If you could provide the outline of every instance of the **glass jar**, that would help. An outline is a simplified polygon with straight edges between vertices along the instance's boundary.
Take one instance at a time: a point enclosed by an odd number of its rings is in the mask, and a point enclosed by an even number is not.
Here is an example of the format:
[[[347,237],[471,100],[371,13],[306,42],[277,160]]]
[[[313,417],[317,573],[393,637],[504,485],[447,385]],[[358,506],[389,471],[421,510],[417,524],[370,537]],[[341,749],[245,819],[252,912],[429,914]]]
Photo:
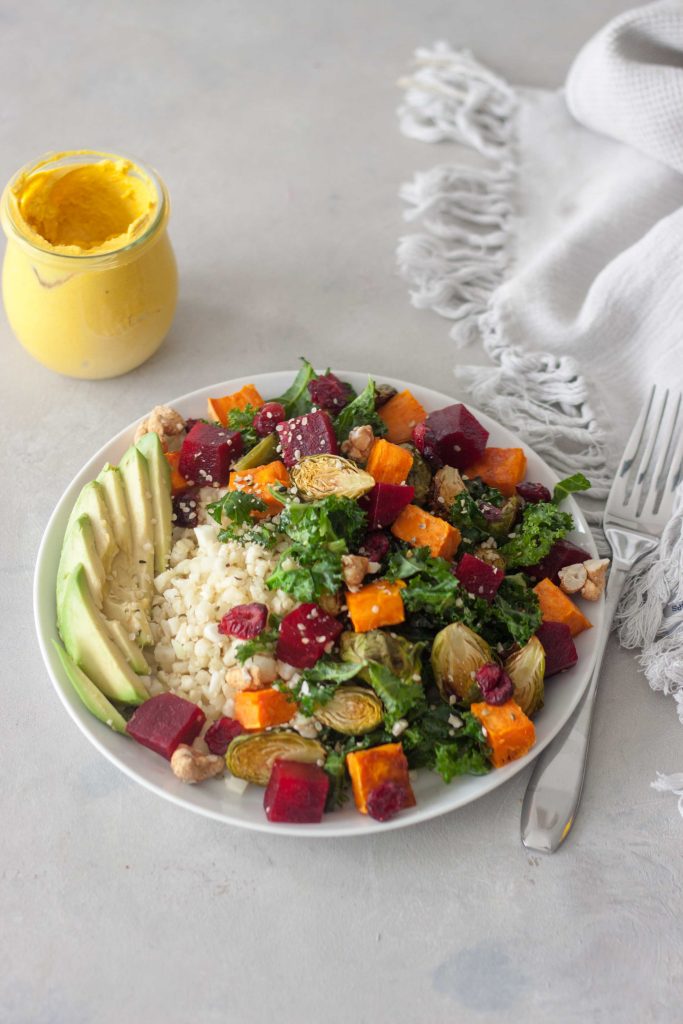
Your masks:
[[[164,183],[154,171],[126,157],[94,151],[76,151],[46,156],[19,171],[7,185],[0,201],[0,217],[8,240],[3,268],[2,287],[5,309],[14,334],[30,354],[47,367],[68,376],[90,379],[107,378],[127,373],[147,360],[160,346],[171,325],[177,301],[177,269],[168,234],[169,198]]]

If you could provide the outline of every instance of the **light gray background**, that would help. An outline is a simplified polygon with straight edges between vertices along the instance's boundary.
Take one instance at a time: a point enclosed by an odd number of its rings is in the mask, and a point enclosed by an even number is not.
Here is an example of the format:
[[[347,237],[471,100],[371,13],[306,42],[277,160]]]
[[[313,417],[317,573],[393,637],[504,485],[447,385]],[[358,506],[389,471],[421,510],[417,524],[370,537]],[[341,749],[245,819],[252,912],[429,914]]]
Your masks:
[[[165,348],[141,370],[117,381],[87,383],[59,378],[28,359],[2,322],[2,540],[0,617],[3,627],[1,738],[0,1021],[4,1024],[174,1024],[178,1022],[390,1022],[673,1022],[682,1020],[680,860],[683,826],[673,800],[648,788],[655,771],[683,768],[683,735],[671,702],[649,691],[631,658],[611,644],[598,706],[583,806],[566,848],[552,858],[528,855],[519,843],[519,813],[527,775],[462,811],[422,826],[369,840],[305,841],[245,833],[184,813],[131,783],[97,755],[66,716],[50,686],[33,637],[31,582],[37,545],[53,505],[82,462],[111,435],[159,401],[231,375],[290,367],[301,352],[323,365],[382,371],[448,391],[453,359],[444,320],[412,309],[394,270],[394,245],[402,227],[397,191],[402,181],[450,153],[401,138],[395,125],[396,81],[415,47],[442,38],[469,48],[513,80],[538,85],[559,85],[577,48],[604,20],[629,6],[619,0],[400,0],[279,0],[25,3],[0,4],[0,179],[45,150],[84,146],[131,152],[159,167],[170,189],[183,297]]]

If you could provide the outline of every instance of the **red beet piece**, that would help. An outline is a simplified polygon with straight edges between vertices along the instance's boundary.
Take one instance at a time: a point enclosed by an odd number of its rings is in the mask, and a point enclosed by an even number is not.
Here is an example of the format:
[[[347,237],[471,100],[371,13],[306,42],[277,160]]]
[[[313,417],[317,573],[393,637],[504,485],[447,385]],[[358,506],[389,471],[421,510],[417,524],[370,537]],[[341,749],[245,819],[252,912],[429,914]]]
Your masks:
[[[548,578],[559,585],[559,570],[567,566],[591,559],[592,555],[569,541],[561,540],[555,543],[547,556],[538,563],[532,566],[524,568],[524,572],[536,582]]]
[[[197,422],[183,441],[178,468],[181,475],[188,481],[199,486],[225,486],[228,482],[230,466],[241,454],[243,449],[243,441],[241,433],[203,422]]]
[[[135,740],[169,760],[175,750],[181,743],[191,745],[199,733],[205,721],[205,714],[197,705],[172,693],[165,693],[152,697],[136,709],[126,727],[127,731]]]
[[[546,656],[545,678],[549,677],[572,667],[578,662],[578,654],[569,628],[565,623],[553,622],[544,622],[537,631],[536,635],[544,648]]]
[[[462,557],[454,570],[454,574],[468,592],[488,602],[492,602],[504,578],[504,572],[476,557],[466,552]]]
[[[435,450],[444,463],[459,469],[464,469],[476,462],[483,454],[489,434],[463,404],[455,404],[429,414],[426,421],[427,438],[433,437]]]
[[[366,802],[368,814],[376,820],[383,822],[389,820],[406,806],[406,790],[400,783],[393,781],[385,781],[370,791]]]
[[[550,502],[552,497],[550,491],[545,486],[540,483],[526,481],[516,486],[516,493],[528,503]]]
[[[293,466],[306,456],[325,454],[338,454],[338,446],[333,426],[329,416],[325,411],[319,410],[279,423],[276,428],[281,448],[283,461],[287,467]]]
[[[390,546],[390,540],[386,533],[381,530],[377,529],[368,532],[359,548],[359,554],[368,558],[373,563],[381,563],[388,553]]]
[[[399,485],[383,483],[376,483],[370,492],[359,500],[359,504],[368,515],[368,526],[372,529],[389,526],[395,521],[402,509],[410,503],[414,496],[414,487],[407,485]]]
[[[479,687],[485,702],[492,705],[500,705],[505,703],[514,696],[514,686],[509,676],[499,664],[489,663],[476,670],[475,681]]]
[[[258,602],[238,605],[221,618],[218,628],[220,634],[246,640],[255,638],[265,629],[268,617],[268,609],[266,605]]]
[[[443,462],[437,453],[435,438],[433,434],[428,428],[426,422],[422,422],[415,425],[412,432],[412,438],[413,442],[423,456],[432,466],[432,468],[441,468]]]
[[[337,415],[348,403],[352,396],[351,386],[342,381],[332,373],[328,373],[308,382],[308,389],[313,403],[320,408],[327,410]]]
[[[297,668],[313,667],[323,654],[327,645],[334,642],[343,630],[342,624],[315,603],[304,603],[285,616],[280,625],[276,654],[277,658]]]
[[[264,807],[268,820],[274,822],[307,823],[319,823],[322,819],[329,788],[329,777],[323,768],[316,765],[278,759],[273,764],[269,782],[264,795]]]
[[[204,738],[211,753],[221,756],[224,756],[231,741],[245,730],[237,720],[224,716],[212,724],[206,732]]]
[[[198,514],[200,503],[198,497],[198,488],[193,488],[172,496],[172,500],[174,520],[173,518],[173,524],[179,527],[192,528],[198,525]]]
[[[284,421],[286,417],[286,413],[284,408],[279,402],[270,402],[263,405],[255,414],[253,420],[253,428],[259,436],[264,437],[272,433],[280,422]]]

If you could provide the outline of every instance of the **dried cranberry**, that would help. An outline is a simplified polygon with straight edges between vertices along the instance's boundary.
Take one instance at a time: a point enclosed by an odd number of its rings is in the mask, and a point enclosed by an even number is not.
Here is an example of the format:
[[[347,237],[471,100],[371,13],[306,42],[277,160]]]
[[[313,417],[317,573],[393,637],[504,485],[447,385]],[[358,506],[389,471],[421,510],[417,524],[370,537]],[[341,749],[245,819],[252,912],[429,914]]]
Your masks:
[[[333,373],[328,373],[313,380],[308,383],[308,389],[313,403],[319,408],[337,413],[347,405],[352,396],[351,386],[340,380]]]
[[[440,468],[443,463],[437,452],[435,437],[425,421],[417,424],[413,429],[412,434],[412,438],[413,442],[422,456],[435,468]]]
[[[268,610],[266,605],[256,602],[237,606],[223,616],[219,624],[218,629],[221,634],[245,640],[252,639],[260,634],[266,626],[268,615]]]
[[[484,517],[489,522],[497,522],[501,520],[504,514],[502,509],[486,501],[478,501],[478,506]]]
[[[231,741],[237,736],[244,732],[242,725],[237,720],[224,716],[212,724],[206,732],[204,738],[211,753],[221,756],[225,755]]]
[[[475,675],[475,681],[479,687],[485,702],[492,705],[500,705],[511,699],[514,693],[514,687],[510,678],[501,666],[493,663],[488,663],[480,668]]]
[[[389,550],[390,544],[388,536],[382,530],[375,530],[367,533],[359,549],[359,554],[368,558],[371,563],[382,563]]]
[[[253,427],[257,434],[261,437],[267,436],[273,432],[278,423],[283,422],[286,418],[286,412],[283,406],[277,402],[270,402],[263,405],[255,414],[253,420]]]
[[[369,815],[380,822],[388,821],[406,806],[406,794],[405,787],[394,781],[385,781],[370,791],[367,798],[367,810]]]
[[[197,423],[202,422],[202,420],[197,418],[188,418],[185,422],[185,433],[189,433],[193,426]]]
[[[175,526],[188,528],[192,528],[198,525],[198,515],[200,503],[198,497],[198,488],[194,488],[172,496],[172,501],[174,517],[173,522]]]
[[[516,486],[516,493],[528,503],[551,502],[551,493],[545,486],[537,482],[524,482]]]

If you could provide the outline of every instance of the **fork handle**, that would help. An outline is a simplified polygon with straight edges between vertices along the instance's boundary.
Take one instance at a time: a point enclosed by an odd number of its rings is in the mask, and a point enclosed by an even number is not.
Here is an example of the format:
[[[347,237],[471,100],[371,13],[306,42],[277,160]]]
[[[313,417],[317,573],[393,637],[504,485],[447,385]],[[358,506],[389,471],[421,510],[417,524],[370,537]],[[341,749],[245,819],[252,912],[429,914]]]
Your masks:
[[[538,757],[524,798],[521,820],[521,838],[526,848],[542,852],[555,852],[567,836],[574,821],[580,800],[585,772],[594,704],[600,672],[611,624],[628,571],[625,566],[613,565],[608,580],[605,604],[605,622],[599,642],[594,668],[585,696],[569,724],[546,748]]]

